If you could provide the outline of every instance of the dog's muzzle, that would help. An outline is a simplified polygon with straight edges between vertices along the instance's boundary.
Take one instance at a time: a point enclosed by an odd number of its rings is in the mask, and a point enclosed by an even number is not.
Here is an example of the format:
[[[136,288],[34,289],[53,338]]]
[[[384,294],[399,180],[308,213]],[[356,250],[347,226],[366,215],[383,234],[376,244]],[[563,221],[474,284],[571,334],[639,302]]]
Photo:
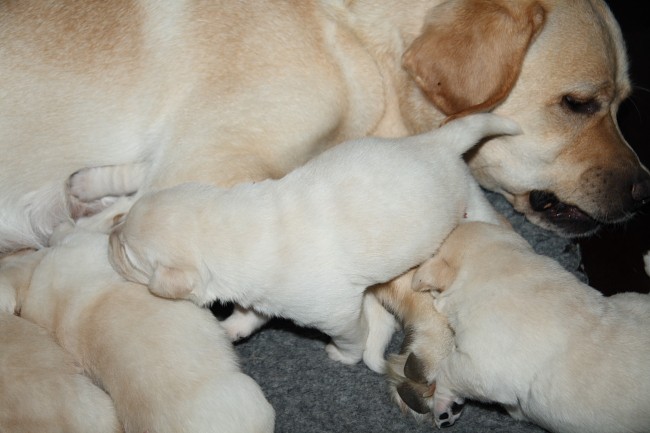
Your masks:
[[[567,234],[577,236],[590,233],[598,229],[601,224],[592,218],[576,206],[571,205],[561,202],[553,192],[535,190],[530,192],[529,199],[530,205],[532,209],[542,215],[545,220],[557,227]]]

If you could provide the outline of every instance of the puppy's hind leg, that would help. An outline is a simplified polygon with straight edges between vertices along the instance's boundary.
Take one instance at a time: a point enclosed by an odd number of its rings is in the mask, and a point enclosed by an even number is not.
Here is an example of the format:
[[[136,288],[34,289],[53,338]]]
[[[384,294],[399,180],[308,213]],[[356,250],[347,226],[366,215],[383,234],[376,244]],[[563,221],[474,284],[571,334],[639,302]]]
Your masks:
[[[386,310],[372,292],[364,293],[364,300],[363,304],[364,314],[368,322],[369,331],[363,355],[363,359],[366,365],[372,370],[381,374],[385,373],[386,369],[386,362],[384,356],[385,351],[395,331],[399,329],[399,325],[394,316]]]
[[[364,314],[360,313],[355,317],[349,320],[343,320],[341,325],[337,325],[335,331],[330,332],[326,329],[324,329],[333,339],[326,347],[326,351],[329,357],[334,360],[346,364],[354,364],[358,362],[362,359],[365,346],[368,335],[368,324]]]

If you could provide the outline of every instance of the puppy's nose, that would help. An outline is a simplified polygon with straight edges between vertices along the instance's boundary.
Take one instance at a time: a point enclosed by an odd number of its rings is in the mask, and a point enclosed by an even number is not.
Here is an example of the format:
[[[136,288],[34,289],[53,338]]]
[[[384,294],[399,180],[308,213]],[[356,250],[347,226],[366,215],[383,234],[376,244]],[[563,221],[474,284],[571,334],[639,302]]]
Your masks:
[[[646,175],[640,179],[633,183],[631,190],[631,194],[636,206],[642,206],[650,201],[650,176]]]

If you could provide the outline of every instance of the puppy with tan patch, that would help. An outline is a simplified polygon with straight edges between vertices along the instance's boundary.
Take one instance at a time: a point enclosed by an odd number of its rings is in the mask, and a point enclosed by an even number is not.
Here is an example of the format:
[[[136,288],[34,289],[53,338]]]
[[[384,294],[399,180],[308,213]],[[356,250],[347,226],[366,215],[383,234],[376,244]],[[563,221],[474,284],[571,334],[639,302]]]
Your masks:
[[[460,415],[458,408],[464,398],[501,403],[514,418],[530,420],[553,432],[609,433],[614,432],[647,432],[650,425],[650,336],[650,295],[623,293],[607,298],[580,281],[550,258],[536,254],[525,240],[511,230],[484,223],[467,223],[454,230],[435,256],[420,266],[412,278],[415,290],[433,290],[435,308],[445,316],[454,335],[454,344],[449,355],[434,370],[426,372],[429,383],[436,382],[433,400],[424,404],[431,405],[436,424],[440,426],[451,425]],[[433,339],[431,345],[441,344]]]
[[[46,330],[23,319],[4,312],[0,312],[0,401],[0,430],[4,433],[22,433],[27,432],[50,433],[86,433],[90,432],[105,433],[118,433],[123,431],[119,422],[111,398],[102,390],[95,386],[69,354],[56,343]],[[0,291],[4,291],[6,287],[0,287]]]
[[[100,214],[80,222],[81,226],[62,229],[57,235],[56,245],[31,255],[33,273],[22,272],[21,278],[13,278],[13,288],[17,294],[17,305],[23,317],[48,329],[94,381],[106,390],[114,402],[118,417],[127,432],[185,433],[218,432],[262,433],[274,431],[274,411],[253,379],[241,372],[232,346],[222,328],[210,313],[187,301],[169,301],[151,295],[145,286],[124,281],[110,266],[107,256],[108,234],[87,230],[82,225],[96,226],[97,218],[105,218],[109,225],[113,217]],[[94,412],[80,413],[76,416],[92,418]]]
[[[478,114],[457,120],[427,134],[400,139],[364,139],[347,142],[324,153],[281,179],[223,189],[201,184],[188,184],[144,196],[136,202],[124,221],[111,234],[110,259],[116,269],[127,279],[148,285],[153,294],[171,298],[186,298],[203,305],[218,299],[253,309],[264,317],[278,316],[292,319],[299,324],[316,327],[333,338],[327,349],[330,358],[346,363],[356,363],[363,357],[367,365],[376,371],[383,371],[383,343],[368,342],[368,317],[362,311],[363,293],[368,286],[386,281],[420,263],[432,254],[454,226],[464,219],[494,221],[499,218],[472,177],[461,155],[480,140],[489,136],[520,133],[520,129],[513,121],[491,114]],[[264,321],[250,311],[243,317],[236,312],[224,323],[232,335],[245,336]],[[364,352],[365,345],[381,349],[381,353]]]
[[[346,140],[367,136],[395,137],[422,133],[438,126],[446,117],[491,109],[518,122],[526,133],[513,140],[493,139],[467,157],[482,186],[501,193],[533,222],[571,236],[590,234],[602,225],[627,219],[650,195],[650,176],[618,131],[615,118],[620,102],[631,93],[625,48],[619,27],[603,0],[393,0],[357,1],[308,0],[284,2],[266,0],[218,1],[183,0],[162,4],[145,0],[45,2],[41,0],[22,0],[18,2],[0,2],[0,131],[0,252],[46,245],[53,228],[71,214],[82,215],[102,207],[102,197],[159,189],[190,181],[227,185],[281,177],[320,152]],[[107,166],[133,166],[137,177],[108,184],[92,179]]]

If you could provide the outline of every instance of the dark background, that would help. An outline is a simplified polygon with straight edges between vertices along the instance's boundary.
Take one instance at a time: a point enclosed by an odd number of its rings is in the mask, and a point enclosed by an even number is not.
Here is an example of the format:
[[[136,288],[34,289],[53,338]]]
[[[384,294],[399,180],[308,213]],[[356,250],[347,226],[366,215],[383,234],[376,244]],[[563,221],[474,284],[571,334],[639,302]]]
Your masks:
[[[650,294],[650,278],[644,273],[642,254],[650,248],[650,206],[645,206],[636,217],[622,225],[604,230],[592,238],[578,241],[582,255],[583,268],[589,279],[589,284],[607,295],[625,291],[635,291]],[[630,67],[630,74],[634,89],[632,96],[622,104],[618,114],[619,126],[625,138],[635,150],[646,167],[650,166],[650,27],[646,14],[640,13],[638,7],[639,3],[628,0],[609,0],[608,3],[620,25],[627,45]]]

